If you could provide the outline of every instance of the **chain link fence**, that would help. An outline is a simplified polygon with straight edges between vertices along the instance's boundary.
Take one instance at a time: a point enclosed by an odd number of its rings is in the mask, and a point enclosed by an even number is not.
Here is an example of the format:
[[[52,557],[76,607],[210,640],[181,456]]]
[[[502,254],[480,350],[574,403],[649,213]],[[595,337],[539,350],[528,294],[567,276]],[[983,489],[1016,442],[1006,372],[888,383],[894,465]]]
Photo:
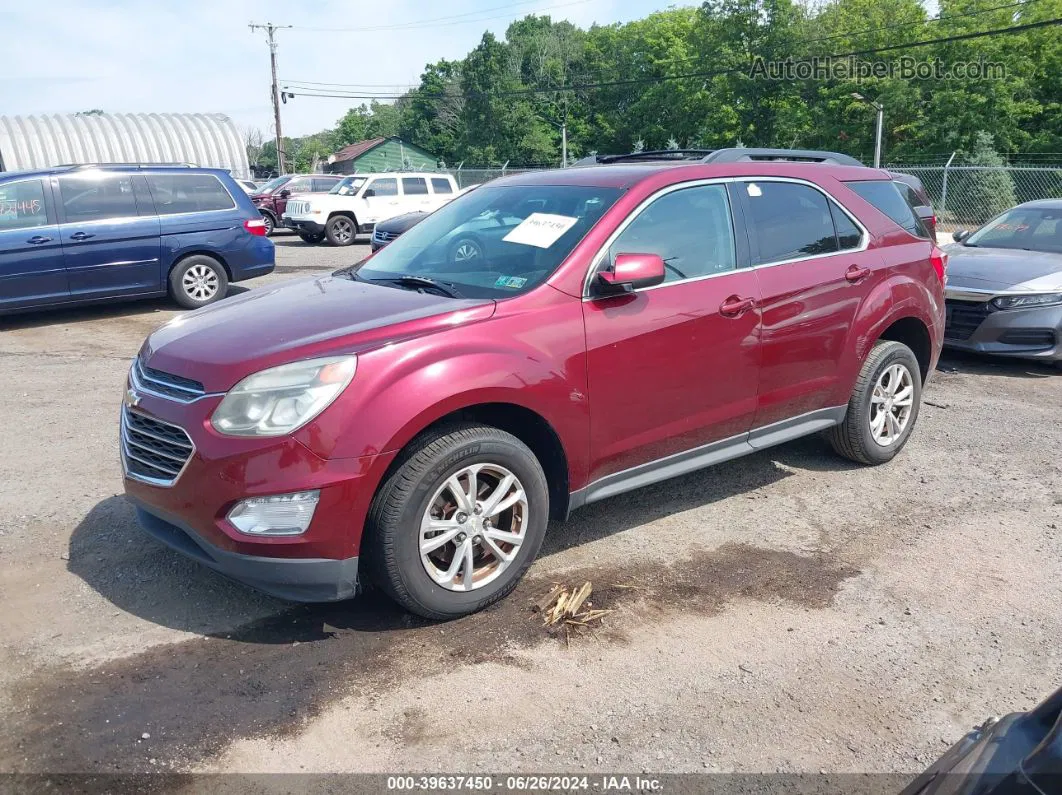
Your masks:
[[[933,204],[938,220],[938,230],[948,233],[959,229],[975,229],[1001,212],[1019,203],[1040,199],[1062,198],[1062,164],[1055,166],[986,166],[960,165],[930,166],[921,165],[887,164],[889,170],[910,174],[919,178],[925,187]]]

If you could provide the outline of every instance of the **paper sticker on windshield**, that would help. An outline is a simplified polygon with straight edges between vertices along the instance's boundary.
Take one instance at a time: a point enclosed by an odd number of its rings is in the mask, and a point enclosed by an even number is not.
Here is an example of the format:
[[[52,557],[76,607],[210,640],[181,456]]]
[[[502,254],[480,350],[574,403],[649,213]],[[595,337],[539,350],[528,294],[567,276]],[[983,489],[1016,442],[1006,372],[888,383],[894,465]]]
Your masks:
[[[503,241],[545,248],[549,248],[578,221],[578,218],[560,215],[536,212],[530,215],[504,237]]]
[[[526,278],[518,277],[511,277],[502,275],[497,279],[494,286],[501,288],[517,289],[521,288],[526,284],[527,280]]]

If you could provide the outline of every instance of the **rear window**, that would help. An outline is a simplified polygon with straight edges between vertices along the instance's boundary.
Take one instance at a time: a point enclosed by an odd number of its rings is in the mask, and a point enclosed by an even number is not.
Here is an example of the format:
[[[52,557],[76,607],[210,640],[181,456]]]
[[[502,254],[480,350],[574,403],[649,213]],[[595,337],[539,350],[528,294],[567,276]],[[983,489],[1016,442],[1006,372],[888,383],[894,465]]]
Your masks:
[[[435,194],[449,194],[453,192],[452,187],[448,179],[442,178],[432,178],[431,181],[433,190]]]
[[[161,215],[231,209],[235,207],[235,202],[218,178],[210,174],[158,174],[146,176],[157,212]]]
[[[907,231],[918,237],[929,238],[930,234],[909,201],[896,184],[890,181],[860,181],[845,183],[856,193]]]
[[[414,195],[427,194],[428,190],[425,178],[403,178],[402,183],[404,195]]]

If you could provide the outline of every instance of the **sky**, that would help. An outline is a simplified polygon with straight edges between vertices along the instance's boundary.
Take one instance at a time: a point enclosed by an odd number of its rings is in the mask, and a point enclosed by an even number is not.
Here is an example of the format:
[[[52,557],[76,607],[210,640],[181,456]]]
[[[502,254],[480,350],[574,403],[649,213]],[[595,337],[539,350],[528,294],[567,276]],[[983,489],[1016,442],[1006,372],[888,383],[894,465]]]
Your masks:
[[[535,11],[582,26],[628,21],[681,2],[660,0],[450,0],[446,3],[423,0],[184,0],[180,2],[141,2],[137,0],[47,0],[41,4],[0,0],[0,30],[3,34],[6,67],[0,74],[0,115],[61,114],[98,108],[108,112],[220,112],[231,116],[240,128],[257,127],[268,137],[273,135],[268,48],[264,32],[248,30],[250,21],[296,26],[277,32],[279,80],[382,86],[362,90],[378,93],[417,83],[424,64],[444,58],[459,59],[475,46],[486,29],[501,37],[510,22]],[[284,135],[300,136],[334,126],[348,108],[369,100],[298,97],[281,106]]]

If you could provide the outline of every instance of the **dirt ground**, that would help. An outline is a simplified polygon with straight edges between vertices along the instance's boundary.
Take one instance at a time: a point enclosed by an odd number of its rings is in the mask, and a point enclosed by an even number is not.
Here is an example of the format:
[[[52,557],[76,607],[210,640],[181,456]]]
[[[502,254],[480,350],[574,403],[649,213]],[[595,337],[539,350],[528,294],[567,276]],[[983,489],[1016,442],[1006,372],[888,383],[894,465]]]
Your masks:
[[[542,555],[516,594],[483,614],[440,626],[412,619],[373,594],[343,605],[296,607],[257,594],[174,554],[142,534],[122,496],[115,427],[127,367],[147,333],[175,313],[165,300],[0,319],[0,715],[0,772],[244,771],[477,772],[707,771],[910,772],[921,770],[972,725],[991,715],[1027,708],[1062,683],[1062,421],[1062,373],[1032,364],[947,356],[927,388],[918,427],[906,451],[890,465],[870,470],[845,463],[814,437],[594,505],[551,527]],[[613,610],[599,630],[566,640],[547,634],[528,605],[555,582],[577,584],[592,580],[595,606]],[[293,237],[279,236],[277,273],[249,287],[333,269],[358,260],[365,250],[306,246]]]

